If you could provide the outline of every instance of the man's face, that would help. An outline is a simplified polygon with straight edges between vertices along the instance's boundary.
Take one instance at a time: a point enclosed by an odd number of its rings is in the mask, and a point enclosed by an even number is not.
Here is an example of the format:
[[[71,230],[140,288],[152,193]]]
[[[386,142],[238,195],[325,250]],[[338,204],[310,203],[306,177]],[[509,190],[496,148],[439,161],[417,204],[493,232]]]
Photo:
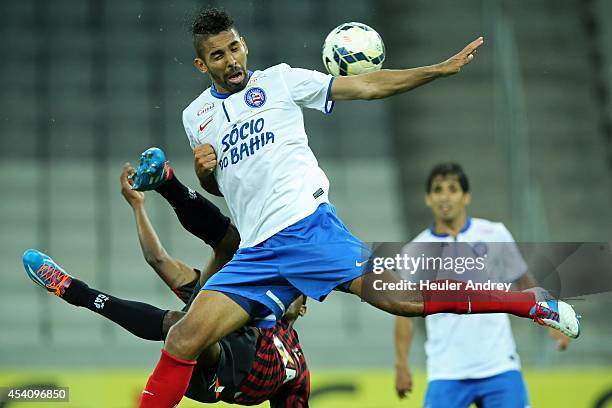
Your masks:
[[[425,199],[427,206],[431,208],[436,221],[451,222],[462,216],[465,212],[465,208],[470,202],[471,198],[470,194],[464,192],[456,175],[445,175],[447,176],[438,175],[432,181],[430,192],[426,195]]]
[[[203,73],[208,73],[219,92],[230,93],[238,92],[244,88],[248,82],[247,63],[247,58],[248,50],[243,38],[241,38],[235,30],[232,29],[218,34],[209,36],[201,40],[199,49],[202,58],[198,57],[194,60],[194,66]]]

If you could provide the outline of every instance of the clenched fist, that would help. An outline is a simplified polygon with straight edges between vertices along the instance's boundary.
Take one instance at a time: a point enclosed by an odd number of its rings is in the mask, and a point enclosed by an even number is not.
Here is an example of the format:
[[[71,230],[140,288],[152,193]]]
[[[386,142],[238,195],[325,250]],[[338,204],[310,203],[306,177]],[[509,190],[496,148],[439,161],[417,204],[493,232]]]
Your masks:
[[[201,180],[205,179],[209,175],[214,172],[217,162],[216,154],[211,144],[204,144],[196,146],[193,150],[194,158],[194,166],[197,177]]]

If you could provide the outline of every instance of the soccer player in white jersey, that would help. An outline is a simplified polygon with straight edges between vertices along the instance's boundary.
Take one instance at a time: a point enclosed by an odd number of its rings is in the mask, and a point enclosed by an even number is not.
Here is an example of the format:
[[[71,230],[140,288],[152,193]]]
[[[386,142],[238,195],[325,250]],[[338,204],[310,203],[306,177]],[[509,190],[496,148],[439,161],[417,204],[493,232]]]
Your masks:
[[[161,357],[141,396],[140,407],[172,407],[179,402],[187,386],[199,351],[246,323],[265,328],[274,323],[292,301],[303,294],[321,301],[335,288],[361,296],[365,261],[371,253],[340,221],[328,199],[329,183],[309,147],[301,108],[317,109],[329,114],[336,100],[378,99],[407,91],[436,79],[455,74],[472,60],[483,39],[477,38],[457,54],[442,63],[413,69],[381,71],[357,76],[336,78],[314,71],[294,68],[281,64],[259,71],[250,72],[247,68],[248,47],[226,12],[207,8],[196,17],[192,29],[196,57],[194,62],[197,69],[211,78],[212,84],[184,110],[183,121],[195,158],[195,170],[205,190],[224,196],[241,237],[240,247],[232,260],[204,286],[188,312],[169,332]],[[472,313],[509,312],[579,335],[579,323],[571,307],[563,302],[542,302],[530,293],[511,293],[492,291],[485,295],[497,302],[484,302],[469,309]],[[454,303],[430,301],[433,295],[428,291],[403,293],[403,302],[392,301],[383,295],[372,299],[364,296],[364,300],[385,311],[404,316],[419,316],[442,312],[467,313],[470,293]],[[155,184],[163,174],[164,165],[145,155],[136,176],[142,189]]]
[[[430,408],[467,408],[473,403],[482,408],[522,408],[529,406],[527,392],[520,370],[520,360],[517,354],[508,316],[504,314],[483,314],[471,316],[440,313],[426,317],[427,340],[426,345],[428,386],[423,406]],[[432,212],[434,220],[430,226],[414,238],[413,243],[449,243],[455,253],[465,246],[457,243],[466,243],[480,255],[488,254],[487,264],[506,265],[491,272],[488,276],[498,282],[514,282],[521,290],[537,286],[517,248],[512,236],[503,223],[468,217],[466,209],[471,199],[468,179],[461,166],[455,163],[444,163],[433,167],[427,179],[425,202]],[[408,364],[413,332],[412,318],[398,316],[395,323],[396,377],[396,391],[401,399],[412,390],[412,376]],[[556,339],[559,350],[565,350],[570,339],[552,328],[549,333]],[[419,252],[419,245],[407,244],[404,253]],[[405,274],[404,278],[410,280],[410,276]]]

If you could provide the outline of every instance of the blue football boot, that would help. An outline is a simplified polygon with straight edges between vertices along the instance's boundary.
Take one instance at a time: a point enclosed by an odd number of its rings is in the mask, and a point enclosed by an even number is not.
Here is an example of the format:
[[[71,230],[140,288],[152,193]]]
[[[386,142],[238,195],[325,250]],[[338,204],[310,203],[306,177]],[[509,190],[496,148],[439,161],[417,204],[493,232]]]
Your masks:
[[[152,147],[142,153],[141,156],[139,165],[132,177],[133,182],[132,189],[138,191],[148,191],[153,190],[165,182],[171,173],[169,165],[164,153],[160,148]]]
[[[72,277],[68,274],[56,263],[47,255],[35,249],[27,249],[23,255],[23,262],[26,273],[30,279],[43,288],[61,298],[72,281]]]

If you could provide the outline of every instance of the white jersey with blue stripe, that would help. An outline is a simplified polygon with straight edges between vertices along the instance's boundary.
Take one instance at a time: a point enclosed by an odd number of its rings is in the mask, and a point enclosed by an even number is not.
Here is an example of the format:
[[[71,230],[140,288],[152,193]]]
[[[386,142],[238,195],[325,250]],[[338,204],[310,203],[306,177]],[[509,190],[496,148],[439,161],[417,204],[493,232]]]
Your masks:
[[[520,363],[507,314],[460,315],[441,313],[426,317],[427,340],[425,346],[427,361],[427,370],[428,380],[452,380],[490,377],[511,370],[520,370]],[[487,263],[502,262],[506,264],[511,263],[511,267],[494,269],[505,276],[488,277],[499,282],[513,282],[520,278],[527,270],[527,266],[520,254],[512,236],[504,224],[476,218],[468,218],[466,224],[456,237],[446,234],[437,234],[432,227],[421,232],[412,242],[456,242],[477,243],[480,251],[487,251]],[[490,243],[510,243],[510,245],[496,245]]]
[[[242,91],[231,94],[218,93],[213,86],[207,89],[183,111],[183,123],[192,148],[200,144],[211,143],[216,153],[218,163],[214,173],[221,192],[225,197],[233,219],[241,235],[241,248],[254,246],[287,227],[313,213],[320,203],[328,202],[329,182],[308,145],[308,139],[305,131],[302,108],[310,108],[330,113],[334,105],[329,96],[333,77],[319,72],[290,67],[286,64],[280,64],[264,70],[251,73],[247,86]]]

